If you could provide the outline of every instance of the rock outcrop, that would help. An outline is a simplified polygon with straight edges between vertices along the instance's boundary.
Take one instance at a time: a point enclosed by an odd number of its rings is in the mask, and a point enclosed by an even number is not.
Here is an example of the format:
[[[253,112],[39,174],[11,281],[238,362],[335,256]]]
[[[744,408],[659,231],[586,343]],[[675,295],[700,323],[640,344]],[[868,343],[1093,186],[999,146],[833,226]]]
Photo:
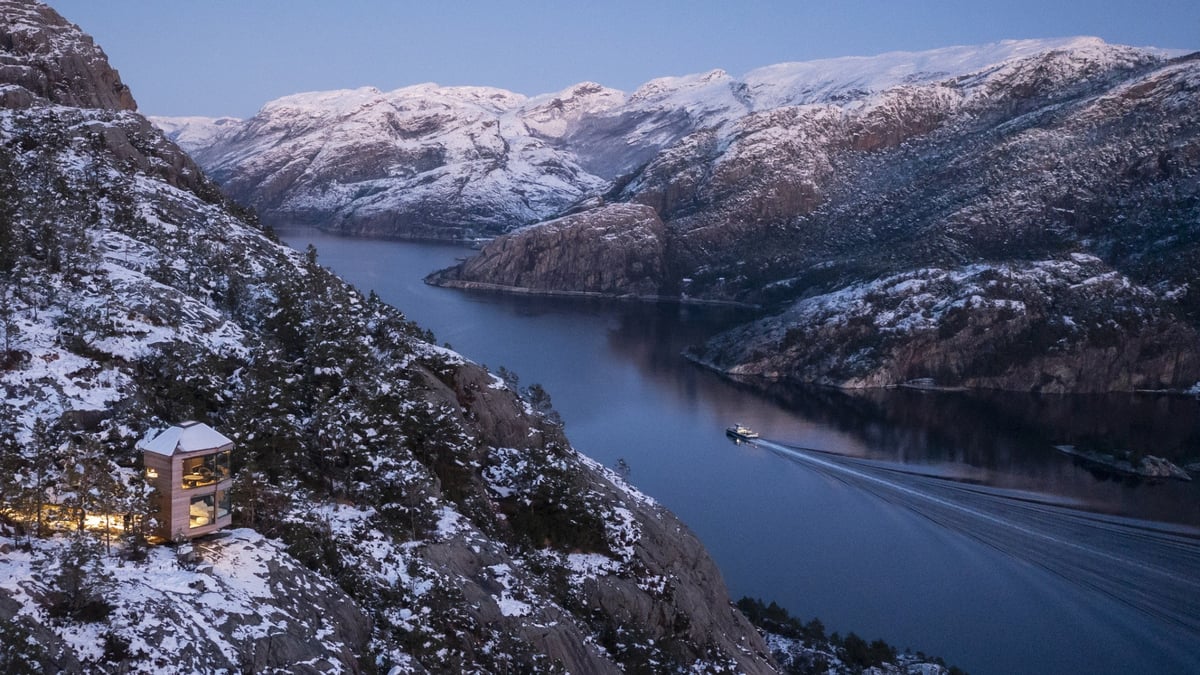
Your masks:
[[[480,253],[459,266],[430,275],[429,282],[452,287],[500,289],[517,292],[556,294],[650,297],[658,297],[664,280],[665,228],[653,208],[634,204],[611,204],[525,228],[487,244]]]
[[[725,333],[690,354],[699,362],[736,375],[810,382],[850,388],[890,386],[917,380],[933,385],[1041,391],[1052,393],[1171,388],[1200,379],[1200,337],[1194,329],[1173,319],[1149,289],[1137,286],[1093,257],[1078,254],[1066,260],[1004,265],[979,265],[951,270],[931,268],[892,276],[801,300],[783,313]]]
[[[9,86],[17,86],[52,102],[68,106],[117,110],[136,110],[136,104],[129,89],[121,80],[117,71],[110,66],[102,50],[96,46],[90,36],[80,34],[75,26],[44,5],[14,1],[4,2],[0,14],[0,81]]]
[[[1086,465],[1105,472],[1154,480],[1169,479],[1190,482],[1192,479],[1188,471],[1164,458],[1152,455],[1142,455],[1128,451],[1112,453],[1078,448],[1072,445],[1057,445],[1056,449],[1077,459]]]

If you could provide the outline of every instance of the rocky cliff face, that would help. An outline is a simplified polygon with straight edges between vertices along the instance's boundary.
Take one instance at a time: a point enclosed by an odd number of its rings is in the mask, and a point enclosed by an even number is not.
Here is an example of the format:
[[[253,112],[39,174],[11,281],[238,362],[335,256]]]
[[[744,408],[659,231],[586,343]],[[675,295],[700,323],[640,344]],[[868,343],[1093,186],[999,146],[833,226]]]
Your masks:
[[[469,288],[496,288],[517,292],[584,294],[612,296],[658,297],[664,278],[665,228],[653,208],[634,204],[612,204],[528,227],[488,244],[480,253],[459,267],[431,275],[430,281],[442,285]]]
[[[109,64],[105,55],[89,36],[67,37],[80,35],[76,28],[47,6],[29,3],[7,3],[0,18],[0,82],[18,86],[37,96],[59,104],[85,108],[100,108],[116,110],[135,110],[136,104],[128,87],[121,82],[119,75]]]
[[[539,397],[521,394],[482,368],[432,343],[433,337],[375,298],[363,296],[319,266],[315,256],[289,250],[240,217],[174,145],[132,110],[68,106],[9,80],[1,88],[22,93],[23,105],[0,110],[0,329],[3,333],[0,374],[0,552],[0,671],[160,672],[164,669],[314,672],[616,672],[629,671],[772,672],[772,665],[759,635],[730,604],[718,573],[698,542],[673,515],[572,449]],[[152,548],[143,559],[136,524],[149,517],[135,442],[149,432],[184,419],[204,420],[236,439],[234,512],[243,528],[203,543],[200,567],[179,562],[168,547]],[[91,42],[41,4],[0,0],[3,16],[23,16],[67,51]]]
[[[1194,329],[1173,319],[1154,298],[1150,289],[1134,285],[1090,255],[1075,254],[1071,259],[1006,265],[978,265],[950,270],[929,268],[893,276],[800,300],[785,312],[720,336],[693,353],[693,358],[731,374],[812,382],[850,388],[877,387],[919,380],[923,384],[1040,391],[1054,393],[1169,388],[1200,377],[1199,337]]]

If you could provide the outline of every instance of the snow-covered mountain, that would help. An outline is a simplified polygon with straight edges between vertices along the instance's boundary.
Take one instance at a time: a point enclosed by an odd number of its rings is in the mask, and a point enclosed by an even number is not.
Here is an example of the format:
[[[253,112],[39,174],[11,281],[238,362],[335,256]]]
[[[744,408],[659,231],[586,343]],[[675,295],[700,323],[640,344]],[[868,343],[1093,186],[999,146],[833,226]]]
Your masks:
[[[646,293],[647,280],[603,292],[741,301],[785,312],[694,354],[697,359],[727,372],[853,386],[881,386],[930,377],[942,384],[1056,391],[1189,389],[1200,377],[1196,327],[1200,322],[1198,173],[1200,169],[1200,59],[1082,39],[1035,48],[983,68],[949,77],[921,77],[879,91],[829,95],[823,102],[768,107],[695,130],[664,147],[592,205],[589,229],[619,215],[598,203],[632,202],[650,206],[666,226],[662,240],[639,250],[662,250],[662,261],[640,261],[643,268],[662,270],[656,290]],[[502,237],[465,264],[431,278],[441,284],[594,292],[595,275],[548,258],[562,240],[590,241],[570,233],[585,220],[571,216]],[[868,303],[868,313],[846,304],[837,316],[796,304],[817,295],[854,298],[860,283],[881,293],[895,275],[922,275],[931,268],[958,278],[976,264],[994,270],[989,283],[1008,289],[993,296],[1017,303],[994,319],[962,322],[942,310],[962,300],[958,284],[900,284],[915,297]],[[1078,287],[1055,280],[1036,291],[1026,274],[1041,278],[1070,268],[1075,254],[1090,256],[1098,284]],[[619,251],[620,237],[558,259],[633,259]],[[935,321],[894,326],[892,313],[909,300]],[[1092,321],[1065,331],[1079,302],[1091,302]],[[1110,293],[1109,279],[1127,292]]]
[[[420,85],[386,93],[373,88],[293,95],[268,103],[255,117],[226,129],[205,134],[195,125],[177,138],[207,165],[208,172],[231,194],[257,208],[268,223],[315,222],[336,230],[425,237],[460,237],[483,231],[498,233],[512,224],[534,222],[604,188],[605,182],[581,169],[573,158],[533,132],[515,112],[528,102],[525,97],[498,89]],[[532,107],[530,124],[551,134],[572,111]],[[163,121],[164,126],[180,127],[176,121]]]
[[[556,93],[531,97],[493,88],[419,85],[385,93],[371,88],[291,95],[266,104],[251,120],[155,118],[234,198],[257,209],[268,224],[313,223],[330,230],[378,235],[451,238],[500,232],[558,215],[577,201],[606,191],[617,180],[640,169],[660,152],[700,129],[725,128],[753,113],[820,104],[846,110],[887,105],[879,94],[897,87],[914,87],[986,72],[1032,55],[1060,51],[1104,60],[1122,52],[1093,38],[1009,41],[990,45],[774,65],[735,78],[722,71],[652,80],[630,94],[585,82]]]
[[[393,236],[470,236],[545,221],[491,243],[478,258],[430,279],[459,286],[751,302],[784,313],[693,357],[726,371],[862,387],[931,378],[943,384],[1060,391],[1191,387],[1200,376],[1200,362],[1190,342],[1200,321],[1196,178],[1200,152],[1196,58],[1162,50],[1109,45],[1096,38],[1022,41],[775,65],[735,78],[722,71],[656,79],[628,94],[587,83],[535,99],[491,89],[416,87],[385,94],[370,90],[299,95],[269,104],[238,131],[196,150],[197,157],[235,197],[258,207],[269,222],[306,221],[331,230]],[[858,338],[830,331],[833,341],[863,346],[832,361],[806,347],[818,315],[793,304],[821,294],[843,298],[901,275],[972,275],[973,265],[985,265],[1013,291],[996,295],[1027,309],[984,342],[961,334],[956,349],[977,350],[979,358],[923,348],[926,356],[914,358],[916,345],[981,329],[974,323],[949,324],[965,286],[938,284],[944,295],[869,303],[871,329]],[[1075,254],[1091,256],[1089,269],[1131,291],[1079,294],[1061,281]],[[892,329],[889,311],[909,299],[940,319],[911,334]],[[1072,319],[1065,308],[1091,299],[1096,320],[1043,342]],[[1030,286],[1028,275],[1055,277],[1047,296]],[[654,214],[613,207],[614,201],[649,206]]]
[[[233,117],[207,117],[203,116],[167,117],[148,116],[147,118],[164,132],[167,137],[181,147],[208,147],[218,142],[223,136],[236,128],[243,121]]]

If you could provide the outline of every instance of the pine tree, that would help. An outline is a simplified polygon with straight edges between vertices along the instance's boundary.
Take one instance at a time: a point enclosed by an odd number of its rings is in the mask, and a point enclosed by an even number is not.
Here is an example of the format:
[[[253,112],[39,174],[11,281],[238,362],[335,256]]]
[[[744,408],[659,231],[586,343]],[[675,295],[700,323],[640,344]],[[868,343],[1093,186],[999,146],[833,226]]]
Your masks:
[[[50,533],[46,525],[46,508],[49,489],[56,483],[61,470],[59,462],[63,449],[59,443],[58,434],[44,419],[40,418],[35,421],[30,442],[24,455],[23,467],[15,477],[16,488],[18,493],[18,503],[26,518],[26,529],[29,534],[40,537],[46,536]]]
[[[78,532],[70,535],[68,545],[60,549],[55,559],[40,561],[42,576],[52,574],[52,587],[46,595],[49,616],[89,622],[103,621],[114,608],[104,599],[115,585],[115,580],[105,567],[96,542],[86,532]]]
[[[3,354],[0,354],[0,368],[9,365],[16,338],[20,331],[20,326],[17,321],[16,308],[16,301],[14,297],[14,292],[9,283],[0,278],[0,331],[3,331]]]

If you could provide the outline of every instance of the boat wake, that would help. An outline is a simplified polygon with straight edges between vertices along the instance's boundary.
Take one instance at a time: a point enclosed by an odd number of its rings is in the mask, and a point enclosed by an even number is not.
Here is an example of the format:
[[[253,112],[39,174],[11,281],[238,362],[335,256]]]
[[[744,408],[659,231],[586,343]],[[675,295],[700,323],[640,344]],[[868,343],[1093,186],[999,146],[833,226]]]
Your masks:
[[[911,468],[761,440],[753,444],[914,512],[942,526],[972,538],[1016,558],[1036,565],[1069,581],[1120,602],[1200,640],[1200,530],[1088,512],[1059,503],[1044,496],[956,481],[950,478],[911,472]]]

